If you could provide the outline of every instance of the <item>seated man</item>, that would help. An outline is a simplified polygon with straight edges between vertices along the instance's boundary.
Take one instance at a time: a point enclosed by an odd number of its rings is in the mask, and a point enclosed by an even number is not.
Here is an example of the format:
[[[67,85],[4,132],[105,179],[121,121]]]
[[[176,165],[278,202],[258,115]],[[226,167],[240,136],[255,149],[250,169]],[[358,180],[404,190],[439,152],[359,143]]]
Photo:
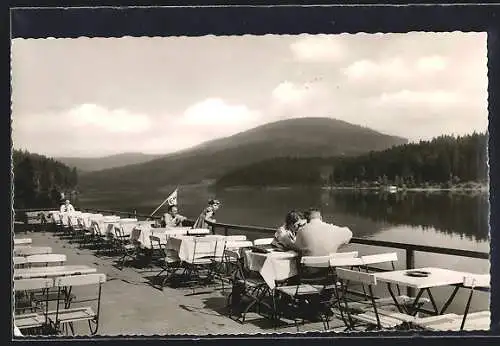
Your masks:
[[[325,256],[337,252],[339,247],[343,245],[348,244],[352,237],[352,232],[346,227],[339,227],[323,222],[320,211],[316,209],[311,209],[309,213],[309,221],[297,234],[295,244],[300,250],[301,256]]]
[[[73,206],[71,204],[69,200],[65,200],[65,203],[61,205],[60,210],[61,213],[68,212],[74,212],[75,210]]]
[[[177,227],[182,226],[182,222],[187,219],[187,218],[179,214],[178,213],[178,207],[175,205],[170,205],[168,209],[168,213],[164,214],[161,224],[164,227]]]

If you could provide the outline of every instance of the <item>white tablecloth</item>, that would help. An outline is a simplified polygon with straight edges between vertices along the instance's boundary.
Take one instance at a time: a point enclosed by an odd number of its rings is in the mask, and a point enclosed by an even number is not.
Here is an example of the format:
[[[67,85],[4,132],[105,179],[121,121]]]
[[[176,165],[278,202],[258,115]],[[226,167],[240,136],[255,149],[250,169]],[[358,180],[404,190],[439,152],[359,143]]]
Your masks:
[[[183,235],[187,234],[188,228],[181,227],[171,228],[154,228],[146,224],[136,225],[133,230],[131,234],[131,239],[140,243],[140,246],[144,248],[151,248],[150,236],[155,236],[160,238],[161,244],[167,244],[168,240],[171,236],[176,236]]]
[[[255,253],[250,250],[244,250],[244,257],[245,267],[253,271],[259,272],[264,280],[271,289],[274,289],[276,285],[274,281],[279,281],[287,279],[297,275],[298,271],[297,264],[297,254],[291,251],[287,252]]]
[[[172,236],[168,239],[166,248],[169,256],[170,257],[175,254],[181,261],[192,262],[193,259],[215,256],[217,258],[222,258],[225,241],[225,236],[211,235],[205,237],[183,236]]]

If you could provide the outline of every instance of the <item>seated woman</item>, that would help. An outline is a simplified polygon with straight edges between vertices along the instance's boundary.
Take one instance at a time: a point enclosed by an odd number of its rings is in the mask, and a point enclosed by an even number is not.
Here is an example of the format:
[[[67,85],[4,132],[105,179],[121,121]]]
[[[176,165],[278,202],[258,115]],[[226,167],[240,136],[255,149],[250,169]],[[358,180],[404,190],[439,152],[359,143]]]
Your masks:
[[[295,244],[296,235],[299,230],[306,222],[302,215],[296,211],[290,211],[286,216],[285,220],[285,224],[280,227],[275,234],[272,246],[277,249],[283,251],[294,250],[298,250]]]
[[[164,214],[164,215],[161,222],[162,227],[177,227],[182,226],[182,222],[187,219],[187,218],[179,214],[178,213],[178,207],[175,205],[170,205],[168,208],[168,213]]]

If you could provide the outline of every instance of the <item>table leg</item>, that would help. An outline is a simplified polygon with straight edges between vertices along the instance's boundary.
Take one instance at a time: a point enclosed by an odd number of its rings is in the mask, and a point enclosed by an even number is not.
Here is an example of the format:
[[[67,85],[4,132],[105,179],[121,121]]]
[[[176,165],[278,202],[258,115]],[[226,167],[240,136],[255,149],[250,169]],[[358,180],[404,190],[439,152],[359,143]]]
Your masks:
[[[428,295],[434,310],[436,315],[439,315],[439,311],[437,307],[436,303],[432,294],[429,288],[424,289],[427,291]]]
[[[457,293],[460,288],[460,286],[458,285],[456,285],[451,295],[444,305],[439,313],[441,316],[446,311],[449,306],[453,301]]]
[[[418,303],[425,289],[420,289],[412,304],[411,309],[411,314],[414,315],[418,312],[418,307],[417,309]]]
[[[397,300],[397,299],[392,289],[392,285],[389,283],[387,284],[388,290],[389,292],[395,304],[395,305],[400,313],[404,313],[404,312],[403,308],[402,308]]]

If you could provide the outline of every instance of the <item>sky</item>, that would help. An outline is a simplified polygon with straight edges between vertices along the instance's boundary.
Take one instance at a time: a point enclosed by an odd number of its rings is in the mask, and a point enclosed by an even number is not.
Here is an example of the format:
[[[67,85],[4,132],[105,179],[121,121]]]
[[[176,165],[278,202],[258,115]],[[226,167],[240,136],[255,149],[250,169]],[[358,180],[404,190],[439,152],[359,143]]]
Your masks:
[[[205,141],[238,133],[263,124],[289,118],[308,117],[330,117],[365,126],[384,133],[403,137],[413,141],[426,140],[444,134],[462,135],[487,129],[487,33],[435,33],[414,32],[403,34],[279,35],[252,36],[148,37],[54,39],[12,39],[12,147],[55,157],[68,156],[95,157],[127,152],[164,154],[191,147]]]

